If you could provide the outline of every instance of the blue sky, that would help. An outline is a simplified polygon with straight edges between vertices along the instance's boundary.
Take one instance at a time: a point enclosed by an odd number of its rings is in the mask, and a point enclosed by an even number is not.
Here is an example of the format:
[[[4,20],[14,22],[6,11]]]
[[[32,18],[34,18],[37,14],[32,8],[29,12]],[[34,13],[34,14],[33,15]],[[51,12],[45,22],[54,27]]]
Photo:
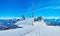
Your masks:
[[[23,11],[25,16],[27,17],[31,17],[32,7],[32,3],[35,3],[34,4],[34,16],[60,16],[60,0],[0,0],[0,17],[21,17],[21,12]],[[34,1],[35,2],[33,2],[33,1]]]

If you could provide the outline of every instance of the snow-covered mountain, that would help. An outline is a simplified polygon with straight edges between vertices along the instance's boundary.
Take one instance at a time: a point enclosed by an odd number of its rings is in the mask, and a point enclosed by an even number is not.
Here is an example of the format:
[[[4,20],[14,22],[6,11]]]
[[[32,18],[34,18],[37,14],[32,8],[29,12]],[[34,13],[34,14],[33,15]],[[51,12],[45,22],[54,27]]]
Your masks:
[[[45,22],[44,21],[44,20],[39,21],[41,22],[38,21],[34,22],[34,25],[28,25],[26,24],[31,24],[33,20],[34,19],[26,19],[28,20],[19,21],[15,24],[18,25],[22,25],[23,28],[12,29],[8,30],[0,31],[0,36],[60,36],[60,27],[58,26],[47,26]]]

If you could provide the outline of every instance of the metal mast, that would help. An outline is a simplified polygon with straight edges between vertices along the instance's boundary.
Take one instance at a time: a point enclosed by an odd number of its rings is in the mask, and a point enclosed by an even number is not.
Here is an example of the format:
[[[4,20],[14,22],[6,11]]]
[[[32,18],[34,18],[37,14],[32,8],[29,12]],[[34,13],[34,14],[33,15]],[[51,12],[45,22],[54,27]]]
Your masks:
[[[34,0],[32,3],[32,19],[33,17],[32,25],[34,25]]]
[[[34,16],[34,0],[32,3],[32,19]]]
[[[24,14],[22,10],[22,20],[25,20]]]
[[[23,17],[23,10],[22,12],[22,19]]]

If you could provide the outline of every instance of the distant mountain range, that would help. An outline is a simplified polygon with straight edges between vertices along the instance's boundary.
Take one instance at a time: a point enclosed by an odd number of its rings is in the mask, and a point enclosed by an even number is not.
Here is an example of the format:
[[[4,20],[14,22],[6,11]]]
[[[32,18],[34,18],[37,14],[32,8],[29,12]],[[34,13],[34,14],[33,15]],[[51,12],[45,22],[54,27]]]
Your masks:
[[[60,26],[60,19],[44,19],[44,21],[51,24],[51,25],[58,26],[56,25]]]

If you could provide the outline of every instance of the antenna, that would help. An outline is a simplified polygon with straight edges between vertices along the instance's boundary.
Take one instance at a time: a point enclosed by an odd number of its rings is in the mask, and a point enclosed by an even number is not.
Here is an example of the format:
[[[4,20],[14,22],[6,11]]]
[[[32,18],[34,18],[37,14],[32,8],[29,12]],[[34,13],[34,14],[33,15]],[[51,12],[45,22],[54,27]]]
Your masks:
[[[22,18],[23,16],[23,10],[22,12]]]
[[[32,19],[34,16],[34,0],[32,3]],[[33,18],[32,25],[34,25],[34,20]]]
[[[32,19],[34,16],[34,1],[32,4]]]
[[[22,10],[22,20],[25,20],[24,14]]]

